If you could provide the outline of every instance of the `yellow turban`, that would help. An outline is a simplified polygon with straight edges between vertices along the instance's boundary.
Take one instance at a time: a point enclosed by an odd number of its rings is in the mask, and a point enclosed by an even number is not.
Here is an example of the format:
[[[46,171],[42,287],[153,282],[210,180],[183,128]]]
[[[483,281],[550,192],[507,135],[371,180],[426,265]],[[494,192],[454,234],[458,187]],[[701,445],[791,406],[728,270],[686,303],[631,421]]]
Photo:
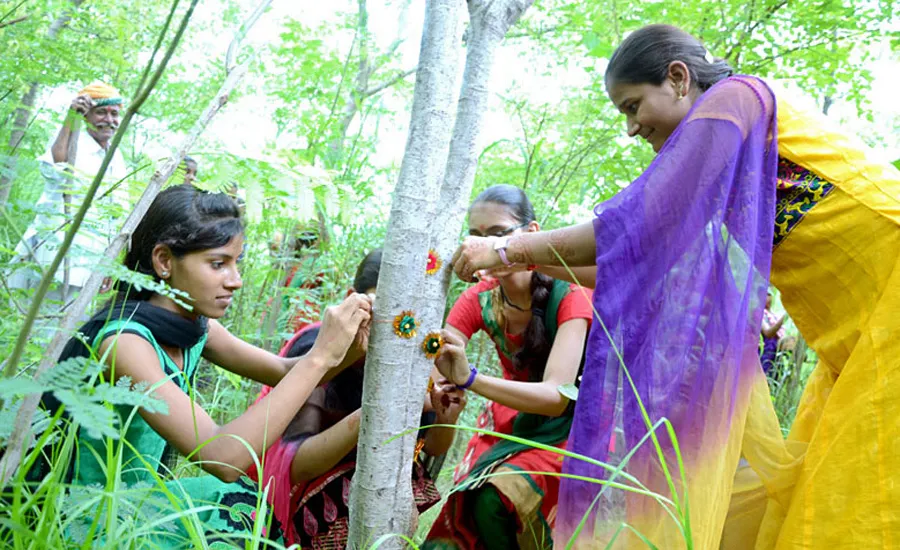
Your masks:
[[[95,81],[79,92],[79,95],[88,95],[94,102],[94,106],[117,105],[123,102],[118,90],[111,86],[99,81]]]

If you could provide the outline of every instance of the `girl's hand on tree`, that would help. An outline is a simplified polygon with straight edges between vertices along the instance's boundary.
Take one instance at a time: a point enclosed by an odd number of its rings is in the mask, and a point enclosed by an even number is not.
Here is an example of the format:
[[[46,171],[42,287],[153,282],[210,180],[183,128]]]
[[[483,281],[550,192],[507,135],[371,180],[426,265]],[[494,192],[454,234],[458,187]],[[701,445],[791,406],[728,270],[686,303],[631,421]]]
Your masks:
[[[372,309],[374,305],[375,294],[367,294],[370,306],[368,319],[361,322],[358,329],[352,345],[351,349],[348,354],[354,354],[354,361],[359,359],[366,353],[372,325]]]
[[[440,355],[435,358],[435,366],[442,375],[455,385],[460,385],[465,384],[469,377],[470,373],[469,364],[465,352],[464,344],[456,334],[445,329],[441,331],[445,343],[441,348]]]
[[[494,248],[497,237],[483,237],[467,236],[453,256],[451,262],[454,271],[462,281],[476,282],[475,273],[480,270],[496,268],[504,265],[498,253]]]
[[[313,347],[309,353],[320,355],[326,367],[331,368],[340,364],[350,347],[359,337],[365,339],[367,345],[368,333],[368,328],[365,328],[363,336],[359,336],[362,327],[368,325],[371,320],[371,297],[361,294],[351,294],[339,305],[326,308],[318,336]]]
[[[467,396],[465,390],[458,389],[450,380],[443,378],[433,385],[430,395],[431,402],[436,415],[436,423],[441,424],[455,424],[460,414],[467,404]]]

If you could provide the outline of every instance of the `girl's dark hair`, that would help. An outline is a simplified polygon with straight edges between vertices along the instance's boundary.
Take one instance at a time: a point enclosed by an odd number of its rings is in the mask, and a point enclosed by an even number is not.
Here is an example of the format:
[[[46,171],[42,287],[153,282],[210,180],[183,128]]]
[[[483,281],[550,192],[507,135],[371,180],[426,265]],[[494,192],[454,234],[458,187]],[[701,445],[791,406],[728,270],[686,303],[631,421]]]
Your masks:
[[[532,300],[531,304],[532,317],[525,330],[523,347],[513,357],[513,363],[517,368],[526,370],[531,381],[542,381],[552,344],[549,340],[544,318],[553,284],[553,279],[535,271],[532,275],[531,284]],[[478,195],[471,206],[481,203],[491,203],[501,205],[507,208],[512,217],[523,225],[536,220],[532,204],[523,190],[515,186],[502,184],[490,187]],[[503,300],[498,291],[491,300]]]
[[[156,280],[160,280],[153,269],[152,258],[153,249],[159,244],[167,245],[174,256],[179,258],[189,253],[223,246],[243,231],[238,209],[233,200],[225,194],[205,192],[190,185],[180,184],[163,190],[156,198],[132,235],[131,242],[124,263],[129,269],[152,276]],[[118,293],[127,293],[127,299],[147,300],[152,296],[153,291],[145,289],[139,291],[121,281],[117,286]]]
[[[309,399],[298,412],[282,436],[285,442],[301,441],[331,426],[347,415],[361,406],[363,370],[351,367],[344,370],[326,384],[316,390],[323,392],[320,400],[313,398]],[[354,290],[361,292],[377,286],[382,256],[382,248],[376,248],[366,255],[357,268],[353,286]],[[319,328],[307,330],[297,338],[286,353],[285,357],[300,357],[311,350],[319,333]],[[314,430],[310,424],[310,419],[316,416],[323,423]]]
[[[671,25],[656,24],[645,26],[629,35],[614,52],[609,62],[605,75],[607,85],[615,83],[660,85],[664,82],[668,74],[670,64],[674,61],[682,61],[688,68],[691,79],[701,92],[705,91],[717,82],[731,76],[734,72],[732,67],[723,59],[713,58],[699,40],[685,31]]]
[[[469,213],[476,204],[485,203],[492,203],[501,205],[507,207],[515,219],[520,223],[529,223],[536,219],[532,204],[523,190],[515,186],[504,184],[498,184],[490,187],[481,192],[474,200],[469,209]]]
[[[364,292],[377,286],[382,258],[382,248],[376,248],[367,255],[358,266],[353,283],[353,289],[357,292]]]

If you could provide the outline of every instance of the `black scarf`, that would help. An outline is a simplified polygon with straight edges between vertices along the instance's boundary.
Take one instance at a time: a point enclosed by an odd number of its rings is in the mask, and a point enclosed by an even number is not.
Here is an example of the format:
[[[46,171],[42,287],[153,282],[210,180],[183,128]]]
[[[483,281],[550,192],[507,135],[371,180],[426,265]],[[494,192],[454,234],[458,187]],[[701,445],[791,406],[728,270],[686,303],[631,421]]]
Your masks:
[[[184,349],[188,349],[197,344],[202,336],[206,333],[208,320],[204,317],[192,321],[166,309],[153,305],[146,301],[134,300],[127,300],[119,303],[109,303],[98,312],[80,328],[81,338],[75,337],[71,338],[64,348],[59,360],[60,362],[73,357],[86,357],[90,355],[89,347],[105,325],[114,320],[131,320],[146,327],[160,344]],[[125,328],[124,333],[134,332]]]

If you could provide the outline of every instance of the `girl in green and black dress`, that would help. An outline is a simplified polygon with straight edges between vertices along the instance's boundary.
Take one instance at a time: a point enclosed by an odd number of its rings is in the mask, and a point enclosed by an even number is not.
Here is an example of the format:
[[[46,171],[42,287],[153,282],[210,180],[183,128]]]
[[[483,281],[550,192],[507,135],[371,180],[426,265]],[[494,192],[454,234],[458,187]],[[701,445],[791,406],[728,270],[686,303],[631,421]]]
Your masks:
[[[154,487],[133,513],[159,510],[151,541],[162,547],[194,546],[184,533],[188,521],[207,534],[207,539],[240,543],[252,527],[260,491],[242,475],[282,433],[316,386],[344,368],[344,357],[351,346],[365,346],[371,307],[368,296],[352,294],[342,304],[326,309],[320,334],[310,352],[299,358],[282,358],[235,338],[216,319],[223,317],[241,283],[238,266],[245,238],[237,207],[227,195],[206,193],[184,184],[162,191],[135,232],[124,265],[186,294],[190,309],[161,294],[120,283],[117,297],[81,329],[81,337],[71,339],[61,359],[97,354],[107,367],[95,384],[116,384],[127,377],[131,384],[145,383],[152,395],[166,404],[167,413],[121,405],[114,406],[124,435],[121,441],[92,439],[82,428],[68,474],[73,486],[99,485],[111,492],[127,487]],[[219,426],[194,399],[193,384],[201,357],[234,373],[274,387],[268,396],[228,423]],[[197,462],[210,476],[157,483],[167,446]],[[109,497],[100,496],[87,521],[102,520],[115,509]],[[157,519],[170,513],[174,510],[208,508],[167,521]],[[278,528],[270,525],[268,536],[278,539]]]

